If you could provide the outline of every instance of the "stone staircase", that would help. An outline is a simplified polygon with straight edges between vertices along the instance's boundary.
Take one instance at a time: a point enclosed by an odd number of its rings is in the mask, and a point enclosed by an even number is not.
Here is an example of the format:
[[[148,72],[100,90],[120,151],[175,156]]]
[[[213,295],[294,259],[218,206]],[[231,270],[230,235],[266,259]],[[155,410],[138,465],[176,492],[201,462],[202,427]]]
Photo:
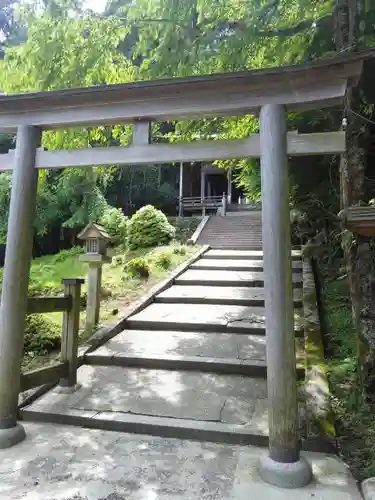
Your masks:
[[[211,248],[244,249],[258,249],[262,248],[262,235],[261,212],[253,209],[243,209],[239,210],[237,205],[235,210],[227,212],[226,216],[216,215],[209,218],[198,238],[197,243],[202,245],[209,244]]]
[[[84,365],[78,369],[79,388],[71,394],[61,393],[55,388],[21,410],[21,418],[29,421],[50,422],[133,433],[240,444],[267,445],[268,437],[263,273],[262,251],[210,249],[177,278],[170,287],[156,296],[154,302],[128,319],[122,332],[84,358]],[[302,364],[304,352],[303,327],[303,313],[301,308],[302,266],[300,253],[293,252],[293,275],[295,306],[296,360],[298,377],[303,377],[304,371]],[[305,425],[301,422],[301,436]]]

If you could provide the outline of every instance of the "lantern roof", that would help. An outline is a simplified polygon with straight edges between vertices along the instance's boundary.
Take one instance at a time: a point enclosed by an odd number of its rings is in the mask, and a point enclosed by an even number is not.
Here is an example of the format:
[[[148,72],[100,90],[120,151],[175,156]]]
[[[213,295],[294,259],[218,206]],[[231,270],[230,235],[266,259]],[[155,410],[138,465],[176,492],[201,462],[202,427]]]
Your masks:
[[[78,235],[77,237],[82,240],[93,239],[102,239],[100,240],[110,241],[112,238],[103,226],[100,225],[95,223],[89,223]]]

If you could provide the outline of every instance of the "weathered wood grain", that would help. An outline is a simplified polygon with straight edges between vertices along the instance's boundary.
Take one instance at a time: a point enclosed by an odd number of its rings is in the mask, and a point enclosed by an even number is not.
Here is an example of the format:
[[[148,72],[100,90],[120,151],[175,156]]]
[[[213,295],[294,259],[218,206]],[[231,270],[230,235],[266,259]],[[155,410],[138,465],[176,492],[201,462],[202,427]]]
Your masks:
[[[72,305],[72,298],[69,296],[65,297],[29,297],[27,304],[27,314],[34,314],[54,312],[66,311],[70,309]]]
[[[47,367],[44,367],[27,372],[21,375],[21,392],[46,384],[57,383],[61,377],[67,376],[68,372],[68,362],[60,362]]]

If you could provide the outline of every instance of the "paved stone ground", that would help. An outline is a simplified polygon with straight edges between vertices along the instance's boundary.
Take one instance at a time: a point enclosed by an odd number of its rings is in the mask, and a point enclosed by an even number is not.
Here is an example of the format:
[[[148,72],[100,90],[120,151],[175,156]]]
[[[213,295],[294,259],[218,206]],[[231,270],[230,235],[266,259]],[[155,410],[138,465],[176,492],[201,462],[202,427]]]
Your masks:
[[[28,439],[13,448],[0,451],[0,500],[250,500],[361,500],[358,490],[345,465],[336,458],[313,453],[305,454],[306,458],[312,463],[315,479],[309,486],[298,490],[281,490],[264,483],[259,478],[257,472],[257,462],[266,451],[255,447],[233,446],[135,435],[46,424],[25,424]]]

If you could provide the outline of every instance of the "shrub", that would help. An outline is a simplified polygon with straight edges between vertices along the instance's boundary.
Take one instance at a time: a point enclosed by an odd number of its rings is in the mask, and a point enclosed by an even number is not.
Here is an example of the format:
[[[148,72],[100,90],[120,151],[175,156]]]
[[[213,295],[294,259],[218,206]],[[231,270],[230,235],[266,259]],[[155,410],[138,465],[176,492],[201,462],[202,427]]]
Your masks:
[[[175,230],[175,237],[176,241],[185,244],[192,235],[198,226],[201,220],[201,217],[183,217],[185,218],[177,217],[171,217],[167,220],[174,226]]]
[[[127,228],[128,220],[123,213],[121,209],[109,206],[104,210],[98,222],[104,227],[113,239],[113,245],[125,245],[127,237]]]
[[[87,291],[83,291],[82,293],[81,291],[80,302],[80,306],[81,310],[85,310],[87,306]]]
[[[149,266],[145,259],[141,258],[135,258],[131,260],[125,265],[124,270],[128,275],[134,278],[148,278],[150,273]]]
[[[157,255],[156,256],[154,260],[155,265],[164,269],[168,269],[170,267],[172,260],[171,255],[167,253],[163,252],[165,253],[160,253]]]
[[[28,297],[44,296],[45,292],[44,288],[40,285],[39,281],[35,280],[31,276],[29,280],[28,291]]]
[[[186,248],[183,246],[177,246],[173,249],[173,253],[176,255],[186,255]]]
[[[43,354],[59,348],[61,345],[61,335],[59,327],[46,317],[40,314],[34,314],[32,315],[27,315],[25,323],[24,348],[24,352],[27,353],[32,352],[36,354]]]
[[[136,212],[131,218],[128,227],[128,242],[130,250],[135,250],[139,248],[146,248],[169,243],[175,234],[175,229],[169,223],[165,215],[161,211],[150,205],[147,205]]]

